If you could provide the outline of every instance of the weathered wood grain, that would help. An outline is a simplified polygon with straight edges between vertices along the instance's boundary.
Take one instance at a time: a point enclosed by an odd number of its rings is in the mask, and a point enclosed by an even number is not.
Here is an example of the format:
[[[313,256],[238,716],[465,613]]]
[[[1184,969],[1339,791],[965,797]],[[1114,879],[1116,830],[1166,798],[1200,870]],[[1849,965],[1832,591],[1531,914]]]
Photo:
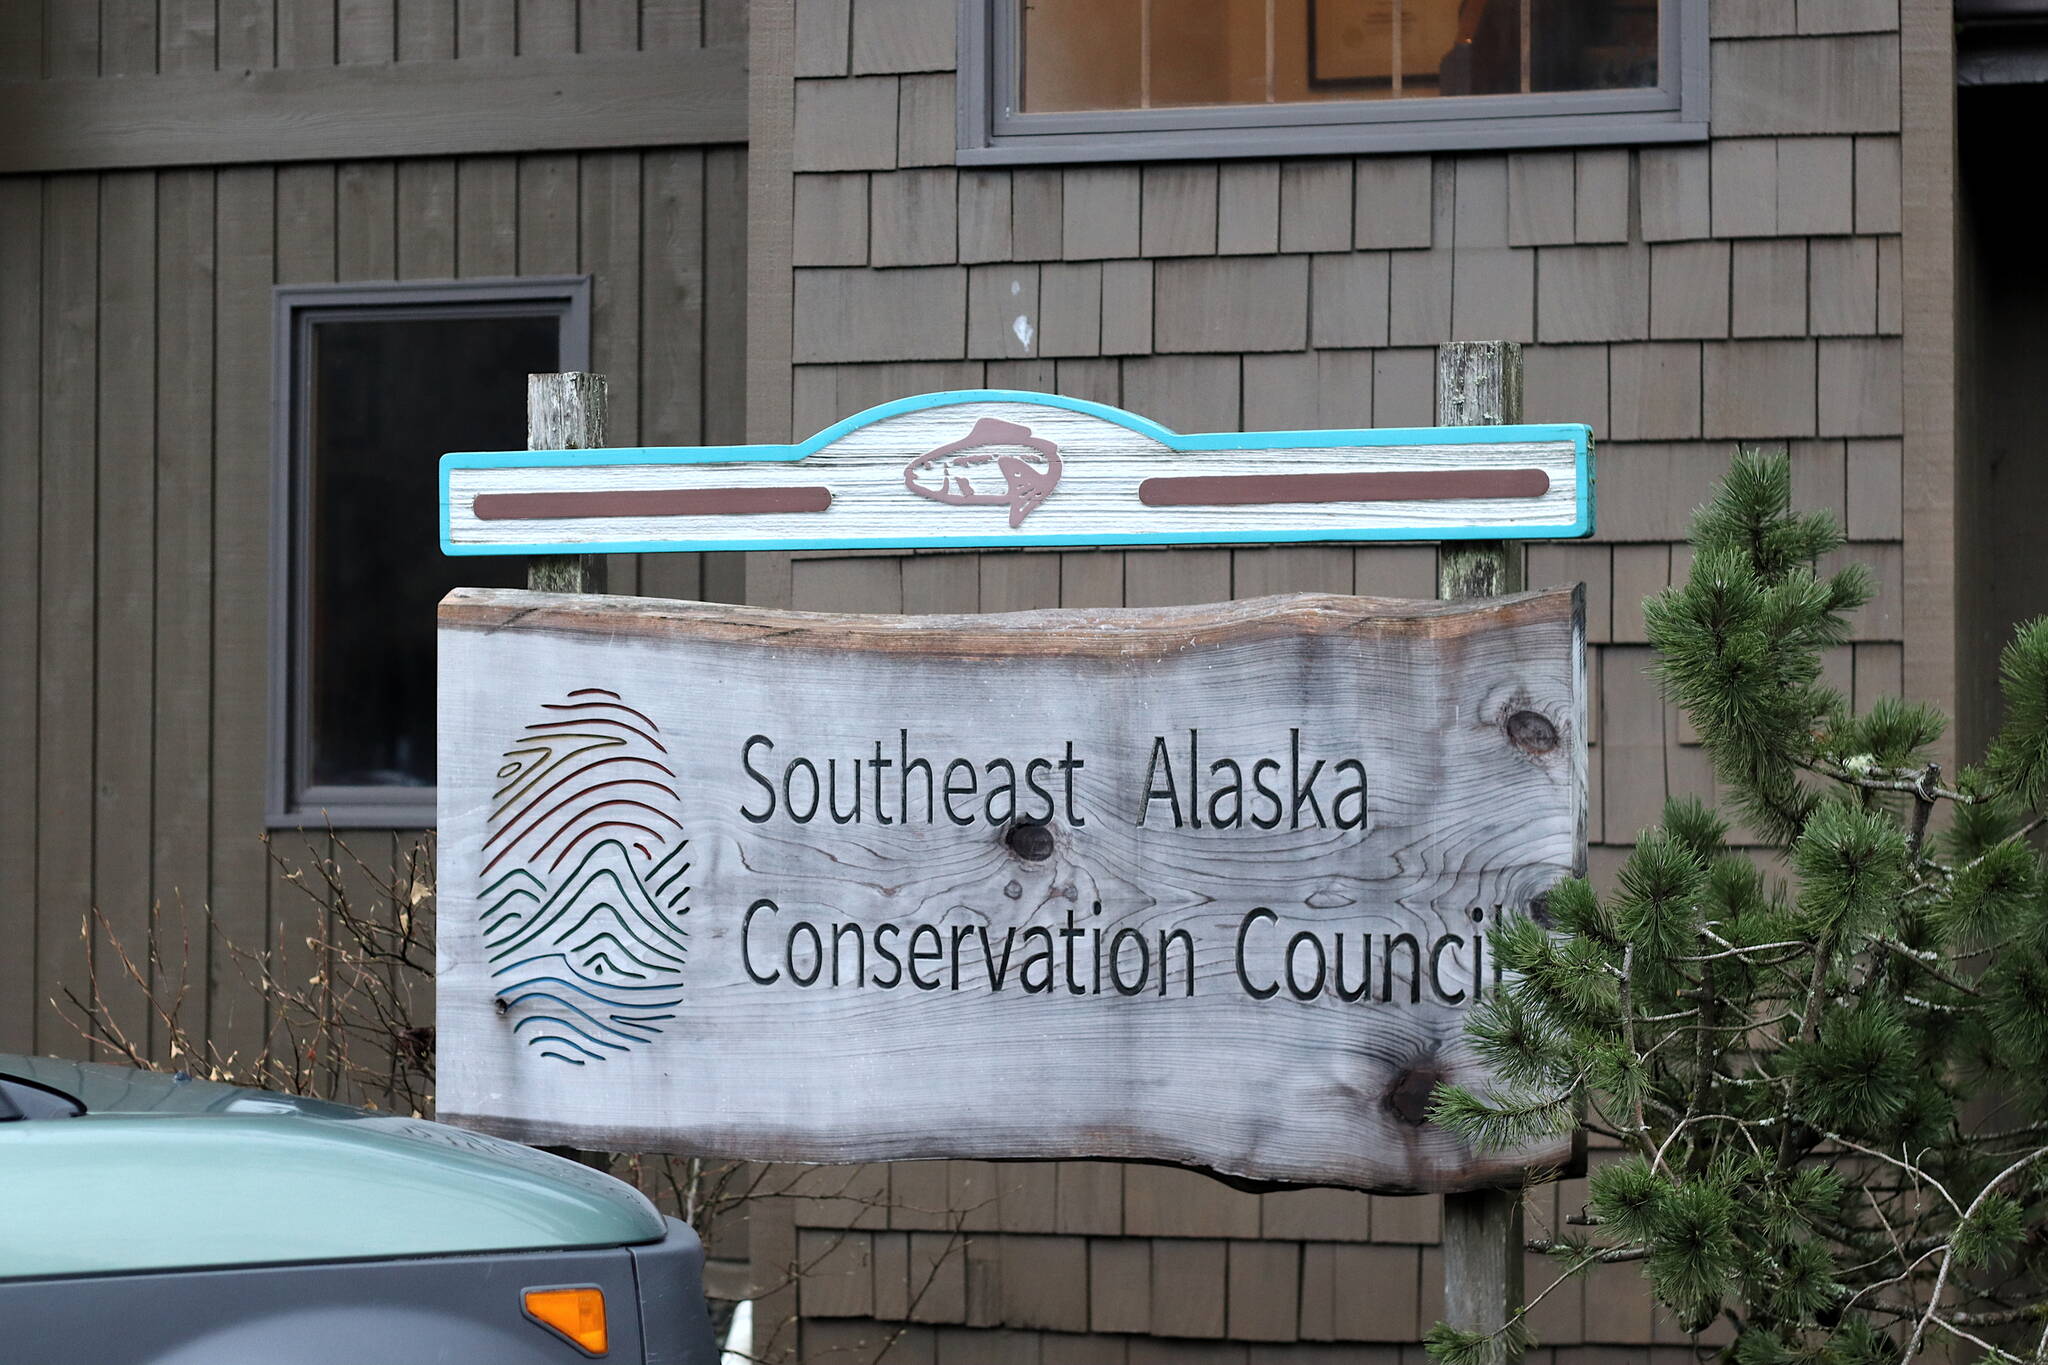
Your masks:
[[[528,375],[528,443],[535,448],[590,449],[604,445],[607,410],[607,380],[603,374],[569,372]],[[573,593],[605,591],[608,562],[599,556],[534,556],[528,563],[528,588],[538,591]]]
[[[1522,1193],[1518,1187],[1455,1192],[1444,1198],[1442,1216],[1445,1321],[1466,1331],[1500,1332],[1522,1308],[1524,1247]],[[1506,341],[1448,343],[1439,348],[1437,363],[1437,421],[1449,425],[1498,425],[1522,420],[1524,374],[1520,344]],[[1478,541],[1439,547],[1439,597],[1450,601],[1522,589],[1526,579],[1526,551],[1517,543]],[[1583,661],[1583,608],[1574,656]],[[1520,1351],[1508,1346],[1508,1365],[1520,1360]],[[1586,805],[1584,787],[1579,794],[1582,830]]]
[[[1434,1080],[1475,1078],[1461,1023],[1488,961],[1473,950],[1503,908],[1527,906],[1573,867],[1584,841],[1579,595],[1561,590],[1464,605],[1301,595],[1211,606],[904,619],[465,588],[441,607],[440,1113],[525,1140],[831,1162],[929,1157],[1154,1158],[1260,1178],[1410,1192],[1502,1182],[1569,1149],[1475,1154],[1421,1118]],[[1361,944],[1372,953],[1365,996],[1347,1002],[1314,981],[1315,943],[1332,969],[1341,935],[1347,991],[1357,991]],[[1250,794],[1233,822],[1224,758],[1288,791],[1275,803]],[[1298,771],[1355,760],[1369,786],[1362,827],[1332,765],[1296,796]],[[610,766],[549,768],[571,733],[591,736]],[[1177,827],[1154,762],[1164,746],[1185,820]],[[1005,809],[998,758],[1013,764],[1023,798]],[[807,780],[800,756],[828,787],[809,820]],[[1027,973],[1041,939],[1056,956]]]
[[[1564,426],[1508,428],[1487,436],[1437,430],[1286,432],[1182,437],[1114,409],[1002,391],[969,391],[907,399],[872,410],[795,447],[641,448],[582,455],[455,454],[444,457],[443,535],[449,553],[486,553],[502,548],[647,550],[1219,542],[1272,540],[1575,536],[1591,528],[1584,428]],[[648,505],[648,496],[683,490],[820,488],[831,492],[825,510],[731,514],[662,510]]]
[[[1520,344],[1511,342],[1448,342],[1437,349],[1437,421],[1444,426],[1496,426],[1520,422],[1523,408],[1524,376]],[[1521,546],[1502,541],[1475,541],[1439,546],[1439,596],[1449,601],[1521,591],[1527,585],[1526,552]]]
[[[1523,1191],[1517,1188],[1484,1190],[1455,1195],[1444,1200],[1442,1234],[1445,1277],[1444,1321],[1467,1331],[1496,1331],[1525,1304]],[[1508,1360],[1519,1360],[1519,1353],[1510,1353]]]

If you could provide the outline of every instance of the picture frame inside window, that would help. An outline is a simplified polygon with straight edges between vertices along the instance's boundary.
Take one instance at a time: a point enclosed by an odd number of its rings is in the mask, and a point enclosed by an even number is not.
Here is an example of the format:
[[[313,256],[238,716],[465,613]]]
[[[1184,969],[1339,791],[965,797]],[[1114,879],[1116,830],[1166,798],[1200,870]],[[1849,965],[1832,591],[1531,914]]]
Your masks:
[[[958,162],[976,164],[1388,152],[1690,141],[1707,136],[1706,0],[961,0],[958,34]]]

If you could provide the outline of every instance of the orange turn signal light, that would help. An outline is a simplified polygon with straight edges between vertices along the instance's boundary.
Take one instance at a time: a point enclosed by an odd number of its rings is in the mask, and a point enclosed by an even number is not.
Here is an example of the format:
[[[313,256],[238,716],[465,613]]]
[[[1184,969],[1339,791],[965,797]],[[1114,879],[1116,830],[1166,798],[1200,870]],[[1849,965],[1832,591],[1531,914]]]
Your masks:
[[[523,1292],[523,1308],[530,1318],[552,1329],[592,1355],[601,1356],[608,1352],[608,1335],[603,1291],[595,1287],[558,1288],[530,1289]]]

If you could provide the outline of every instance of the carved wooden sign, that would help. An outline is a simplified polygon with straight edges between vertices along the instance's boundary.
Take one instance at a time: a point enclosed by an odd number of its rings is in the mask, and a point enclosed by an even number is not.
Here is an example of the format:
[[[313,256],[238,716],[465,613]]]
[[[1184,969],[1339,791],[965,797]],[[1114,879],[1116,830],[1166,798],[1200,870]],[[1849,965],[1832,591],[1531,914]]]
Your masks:
[[[441,466],[442,549],[452,555],[727,550],[1556,538],[1591,534],[1593,493],[1589,428],[1570,424],[1178,435],[1143,417],[1095,403],[1049,394],[979,390],[908,397],[855,415],[796,445],[449,454]]]
[[[930,1157],[1159,1159],[1255,1178],[1406,1192],[1479,1187],[1566,1159],[1569,1143],[1511,1154],[1475,1153],[1423,1118],[1434,1081],[1478,1078],[1461,1025],[1494,978],[1491,927],[1583,863],[1586,789],[1582,608],[1570,589],[1458,605],[1301,595],[1197,607],[902,618],[465,588],[440,607],[440,1117],[529,1141],[824,1162]],[[1007,512],[1027,522],[1051,507],[1068,473],[1024,454]],[[966,498],[948,453],[933,445],[908,474],[931,498]]]

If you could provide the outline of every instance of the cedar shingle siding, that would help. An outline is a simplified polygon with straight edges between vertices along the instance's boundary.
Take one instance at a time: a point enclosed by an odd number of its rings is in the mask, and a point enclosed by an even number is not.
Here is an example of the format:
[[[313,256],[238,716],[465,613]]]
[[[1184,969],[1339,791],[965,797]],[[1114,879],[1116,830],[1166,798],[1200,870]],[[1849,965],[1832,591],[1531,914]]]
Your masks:
[[[1587,584],[1593,873],[1604,880],[1669,794],[1711,790],[1697,736],[1658,700],[1640,601],[1688,570],[1685,525],[1740,439],[1789,443],[1800,504],[1835,511],[1880,588],[1826,668],[1860,707],[1906,679],[1907,582],[1916,588],[1915,680],[1951,678],[1952,421],[1955,351],[1943,233],[1954,188],[1947,157],[1946,5],[1929,0],[1902,0],[1710,0],[1710,140],[1705,143],[1499,152],[956,168],[954,0],[172,0],[158,5],[0,0],[0,82],[147,80],[159,74],[728,48],[748,52],[750,146],[646,146],[526,153],[0,175],[0,806],[0,1049],[82,1051],[49,999],[86,977],[78,920],[95,905],[135,944],[153,903],[207,905],[241,943],[303,943],[312,903],[269,868],[263,851],[273,284],[588,273],[594,368],[609,375],[614,444],[784,440],[908,392],[984,386],[1051,390],[1127,407],[1185,431],[1431,423],[1436,345],[1457,338],[1524,342],[1528,419],[1589,421],[1599,441],[1599,535],[1529,550],[1531,582]],[[1351,1361],[1420,1365],[1419,1336],[1441,1311],[1440,1201],[1321,1190],[1251,1195],[1181,1170],[1141,1165],[932,1162],[819,1170],[750,1219],[759,1347],[780,1359],[1046,1365]],[[830,611],[947,612],[1180,603],[1301,590],[1432,597],[1430,545],[746,557],[749,600]],[[1536,1365],[1682,1365],[1690,1353],[1621,1264],[1555,1293],[1535,1311]],[[611,590],[681,598],[742,589],[737,564],[672,555],[612,564]],[[192,998],[224,1046],[251,1048],[267,1026],[219,951]],[[1531,1192],[1531,1226],[1549,1227],[1584,1198],[1580,1180]],[[347,835],[371,859],[409,843],[404,830]],[[136,992],[110,1000],[157,1052]],[[1912,225],[1917,308],[1910,310],[1902,232]]]
[[[1524,341],[1529,420],[1587,420],[1599,439],[1599,534],[1590,542],[1532,547],[1530,581],[1587,583],[1593,718],[1591,825],[1595,877],[1605,877],[1669,794],[1712,791],[1697,737],[1658,699],[1639,601],[1687,571],[1686,524],[1740,439],[1790,443],[1801,504],[1835,511],[1881,588],[1828,668],[1859,704],[1902,685],[1900,42],[1897,5],[1880,0],[1713,0],[1709,143],[1660,147],[953,170],[937,152],[952,110],[921,107],[951,83],[953,7],[945,0],[795,3],[792,286],[786,428],[801,436],[874,402],[921,389],[979,385],[1048,389],[1122,405],[1186,431],[1431,422],[1434,345],[1455,338]],[[1413,1360],[1440,1301],[1437,1202],[1326,1191],[1250,1196],[1184,1172],[1142,1166],[936,1163],[875,1168],[864,1178],[893,1210],[833,1219],[815,1199],[780,1205],[809,1256],[797,1287],[769,1295],[760,1320],[800,1313],[802,1359],[1059,1362]],[[1175,602],[1304,589],[1433,596],[1431,547],[803,557],[749,585],[796,608],[916,611]],[[1655,1317],[1632,1267],[1614,1266],[1547,1299],[1535,1314],[1539,1361],[1680,1360],[1684,1341]],[[1580,1181],[1531,1192],[1533,1225],[1548,1226],[1584,1197]],[[1531,1292],[1554,1277],[1532,1257]],[[755,424],[784,421],[772,398]]]

